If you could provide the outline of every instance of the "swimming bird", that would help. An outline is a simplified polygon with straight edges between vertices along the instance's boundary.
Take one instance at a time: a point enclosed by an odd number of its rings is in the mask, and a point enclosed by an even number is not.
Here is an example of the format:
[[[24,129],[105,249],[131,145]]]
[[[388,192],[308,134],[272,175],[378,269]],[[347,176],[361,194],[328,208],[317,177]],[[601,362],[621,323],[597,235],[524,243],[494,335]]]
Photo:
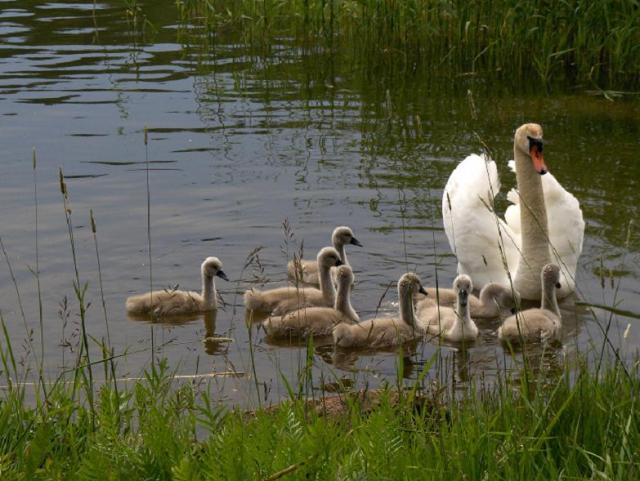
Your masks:
[[[453,342],[474,341],[478,335],[478,328],[470,316],[469,307],[469,296],[473,289],[472,279],[466,275],[458,275],[453,283],[453,289],[456,294],[456,303],[455,308],[424,303],[418,303],[416,311],[416,323],[427,335],[438,336],[447,341]]]
[[[176,316],[183,316],[217,309],[217,294],[214,280],[216,276],[228,281],[227,276],[222,269],[222,262],[216,257],[207,257],[201,265],[202,291],[198,292],[178,290],[158,290],[129,297],[126,301],[126,311],[132,315],[153,316],[158,318]]]
[[[454,170],[447,181],[442,197],[442,212],[445,231],[451,248],[458,260],[458,274],[468,274],[480,288],[490,282],[510,285],[506,270],[512,273],[514,286],[524,300],[541,300],[539,274],[543,266],[551,262],[557,263],[561,268],[561,288],[557,294],[562,298],[574,291],[577,262],[582,249],[585,225],[579,203],[548,171],[543,155],[543,133],[540,124],[528,123],[519,127],[514,134],[514,161],[510,164],[516,173],[517,189],[508,193],[508,199],[512,204],[505,213],[505,220],[498,218],[493,209],[494,198],[501,189],[495,162],[489,158],[473,154],[464,159]]]
[[[306,284],[319,285],[320,281],[318,264],[316,260],[305,260],[303,259],[298,261],[290,260],[287,266],[289,280],[295,282],[296,280]],[[350,265],[347,258],[345,245],[353,245],[361,247],[363,246],[355,237],[351,228],[346,226],[337,226],[332,233],[332,245],[338,251],[341,261],[346,265]]]
[[[289,286],[263,291],[252,289],[245,291],[244,296],[245,307],[250,311],[255,311],[280,316],[303,307],[317,306],[322,307],[332,307],[335,302],[336,292],[331,279],[330,271],[331,267],[343,265],[338,252],[334,247],[325,247],[318,252],[317,262],[320,267],[320,289],[309,287],[297,287]]]
[[[337,268],[336,278],[338,287],[335,307],[307,307],[289,313],[283,316],[272,317],[266,320],[263,325],[268,335],[272,337],[293,337],[304,338],[310,336],[324,336],[331,335],[334,326],[342,322],[347,323],[354,323],[360,320],[350,302],[350,293],[354,280],[354,276],[350,266],[342,265]]]
[[[516,303],[519,298],[519,294],[506,286],[495,283],[489,283],[484,286],[477,297],[469,292],[468,301],[469,313],[472,318],[480,318],[487,319],[500,317],[503,310],[510,310],[516,307]],[[434,306],[438,303],[440,306],[455,307],[458,296],[455,289],[439,288],[426,288],[428,296],[419,295],[415,297],[417,311],[422,303],[428,306]]]
[[[391,317],[375,318],[357,324],[339,323],[333,330],[333,338],[335,346],[343,348],[369,348],[374,349],[393,348],[418,339],[422,336],[421,331],[416,327],[413,300],[414,294],[418,292],[425,293],[419,277],[414,273],[409,272],[403,275],[398,282],[399,310],[399,318]]]
[[[527,309],[507,318],[498,330],[498,336],[501,341],[517,345],[524,342],[555,340],[559,337],[561,325],[561,315],[557,300],[556,289],[561,289],[559,265],[548,264],[543,267],[540,276],[543,295],[540,308]]]

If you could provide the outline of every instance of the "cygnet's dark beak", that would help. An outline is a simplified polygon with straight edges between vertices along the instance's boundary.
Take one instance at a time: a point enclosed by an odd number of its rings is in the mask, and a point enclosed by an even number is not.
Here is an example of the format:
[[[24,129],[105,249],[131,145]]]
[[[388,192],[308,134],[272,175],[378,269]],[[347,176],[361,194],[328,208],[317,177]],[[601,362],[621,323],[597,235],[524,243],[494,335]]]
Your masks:
[[[556,288],[560,289],[562,287],[560,282],[557,282],[555,285]]]
[[[230,281],[229,280],[227,276],[223,270],[218,270],[216,274],[216,276],[221,278],[222,279],[226,281]]]
[[[344,262],[340,259],[339,258],[337,259],[336,260],[335,266],[339,266],[344,265]]]
[[[510,310],[510,313],[514,315],[517,313],[517,309],[514,307],[513,306]]]
[[[467,305],[468,301],[468,293],[465,289],[461,289],[459,292],[460,304],[463,308],[464,307]]]
[[[352,237],[350,243],[351,244],[359,247],[363,247],[362,243],[354,237]]]
[[[426,296],[428,296],[428,294],[427,292],[421,284],[418,289],[418,292]]]

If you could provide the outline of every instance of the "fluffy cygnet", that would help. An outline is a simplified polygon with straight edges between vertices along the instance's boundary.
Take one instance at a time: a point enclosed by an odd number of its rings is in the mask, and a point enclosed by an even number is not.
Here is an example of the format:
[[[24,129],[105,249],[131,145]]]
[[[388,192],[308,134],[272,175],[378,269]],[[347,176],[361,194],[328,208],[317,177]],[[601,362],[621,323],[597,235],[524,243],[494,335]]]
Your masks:
[[[217,276],[228,281],[227,277],[222,268],[222,262],[216,257],[207,257],[201,265],[202,289],[201,293],[192,291],[174,290],[159,290],[129,297],[126,301],[126,310],[130,315],[163,317],[180,316],[209,311],[217,309],[217,294],[213,277]]]
[[[340,323],[354,323],[359,321],[358,315],[351,306],[350,299],[350,293],[354,280],[354,276],[350,267],[345,264],[337,268],[337,280],[338,288],[336,302],[334,307],[313,307],[303,308],[278,317],[272,317],[263,323],[266,333],[272,337],[291,337],[304,338],[310,336],[324,336],[331,335],[334,326]]]
[[[419,292],[425,293],[418,276],[414,273],[405,273],[398,282],[399,310],[399,318],[376,318],[356,324],[340,323],[333,330],[334,343],[337,347],[346,348],[369,348],[376,349],[396,347],[417,339],[422,336],[420,330],[416,327],[413,301],[414,293]]]
[[[478,334],[478,328],[470,316],[469,309],[469,295],[473,288],[472,282],[469,276],[459,274],[453,282],[453,290],[456,294],[456,303],[455,308],[434,304],[419,303],[416,312],[417,324],[427,335],[438,336],[447,341],[454,342],[472,341],[476,339]]]
[[[335,305],[336,292],[331,279],[330,271],[331,267],[343,265],[338,252],[334,247],[325,247],[318,252],[317,262],[320,267],[320,289],[308,287],[284,287],[263,291],[256,289],[247,290],[244,294],[244,300],[245,306],[248,310],[262,312],[280,316],[301,308],[314,306],[323,307],[331,307]]]
[[[561,315],[557,301],[556,290],[560,288],[560,268],[554,264],[548,264],[543,267],[541,274],[542,292],[541,308],[527,309],[507,318],[498,331],[498,336],[501,341],[517,345],[523,342],[532,342],[543,340],[553,340],[558,338],[561,325]]]
[[[296,281],[300,283],[316,285],[320,284],[319,268],[316,260],[306,260],[302,259],[296,262],[290,261],[287,266],[289,280],[295,283]],[[355,237],[351,228],[344,226],[340,226],[335,228],[332,234],[332,243],[334,248],[338,251],[341,261],[346,265],[350,265],[347,258],[346,253],[345,246],[350,244],[361,247],[363,246]]]

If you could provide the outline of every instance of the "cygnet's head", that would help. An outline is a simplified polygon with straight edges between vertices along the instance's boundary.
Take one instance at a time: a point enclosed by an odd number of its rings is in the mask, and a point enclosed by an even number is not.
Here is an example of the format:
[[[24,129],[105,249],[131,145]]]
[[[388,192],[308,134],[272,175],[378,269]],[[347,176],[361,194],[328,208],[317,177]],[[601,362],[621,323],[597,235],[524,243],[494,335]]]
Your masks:
[[[453,288],[457,294],[460,306],[465,307],[467,304],[469,295],[473,289],[472,279],[468,276],[463,274],[456,277],[453,283]]]
[[[543,267],[541,275],[543,284],[545,286],[559,288],[561,288],[560,279],[560,269],[557,265],[553,264],[548,264]]]
[[[528,123],[519,127],[515,133],[514,140],[516,148],[531,158],[535,170],[541,175],[543,175],[548,172],[543,155],[543,134],[542,127],[538,124],[532,123]]]
[[[349,287],[353,284],[354,280],[354,275],[352,270],[350,266],[346,265],[342,265],[337,268],[336,277],[338,286],[344,285]]]
[[[317,258],[318,266],[325,266],[330,267],[343,265],[342,261],[339,254],[335,248],[331,247],[323,247],[318,253]]]
[[[511,309],[516,308],[520,303],[520,294],[514,289],[505,285],[497,283],[490,283],[484,286],[479,294],[482,301],[491,300],[497,304],[500,308]]]
[[[215,276],[219,277],[227,281],[229,281],[227,276],[222,269],[223,265],[221,261],[216,257],[209,257],[204,260],[201,266],[201,271],[204,276],[211,278]]]
[[[418,275],[412,272],[408,272],[403,275],[399,280],[398,285],[399,291],[406,292],[408,291],[412,295],[417,292],[422,293],[420,294],[428,295],[426,290],[423,287],[420,279]]]
[[[355,237],[350,227],[344,226],[339,226],[334,229],[332,236],[332,241],[334,246],[345,245],[349,244],[358,246],[363,247],[361,243]]]

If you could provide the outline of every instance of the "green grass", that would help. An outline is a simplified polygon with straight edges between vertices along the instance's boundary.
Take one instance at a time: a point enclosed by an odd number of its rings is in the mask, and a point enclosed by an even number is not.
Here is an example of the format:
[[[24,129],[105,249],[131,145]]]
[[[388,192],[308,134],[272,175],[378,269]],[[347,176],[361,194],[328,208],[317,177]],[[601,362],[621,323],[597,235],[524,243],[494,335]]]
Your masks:
[[[410,389],[399,400],[392,389],[382,392],[377,407],[365,410],[354,398],[339,416],[323,416],[302,400],[289,401],[276,408],[254,412],[228,411],[211,401],[210,386],[181,383],[170,376],[162,362],[146,375],[146,379],[116,391],[111,385],[100,388],[95,407],[95,428],[88,404],[77,400],[68,386],[62,383],[49,390],[46,402],[26,403],[24,391],[15,387],[0,399],[0,474],[3,479],[166,479],[185,480],[208,479],[233,480],[262,479],[378,479],[509,480],[592,479],[631,480],[640,478],[640,416],[636,405],[640,386],[637,368],[629,375],[618,365],[597,378],[585,368],[578,368],[576,378],[566,373],[539,386],[535,395],[522,396],[507,380],[490,390],[480,388],[452,402],[433,389],[419,410]]]
[[[211,43],[225,43],[225,34],[253,46],[269,47],[276,44],[295,44],[307,52],[316,51],[343,56],[350,62],[374,70],[394,65],[406,71],[425,70],[434,75],[482,75],[528,84],[565,82],[605,88],[637,88],[640,84],[640,4],[637,0],[605,1],[569,0],[560,2],[500,0],[323,0],[176,0],[183,22],[205,27]]]

